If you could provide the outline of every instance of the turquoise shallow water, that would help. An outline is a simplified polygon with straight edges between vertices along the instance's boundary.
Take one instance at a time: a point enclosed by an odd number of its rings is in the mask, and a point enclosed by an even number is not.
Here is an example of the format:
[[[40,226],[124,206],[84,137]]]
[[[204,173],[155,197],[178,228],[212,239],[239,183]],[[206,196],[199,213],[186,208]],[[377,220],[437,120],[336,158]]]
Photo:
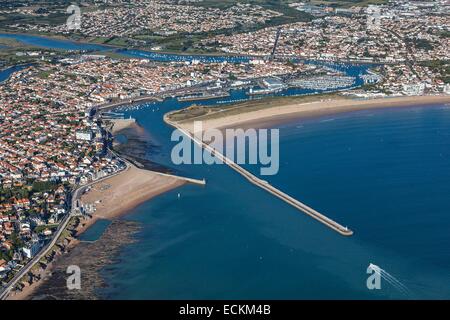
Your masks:
[[[207,187],[187,186],[161,196],[142,205],[125,218],[139,221],[144,225],[137,242],[123,249],[119,262],[102,271],[110,286],[100,292],[108,298],[166,299],[311,299],[450,298],[450,108],[442,106],[356,112],[294,122],[281,126],[281,168],[278,176],[264,177],[276,186],[354,230],[355,236],[348,238],[341,236],[251,184],[226,166],[185,166],[176,168],[180,174],[207,179]],[[160,154],[150,156],[169,166],[167,141],[171,130],[158,120],[163,111],[151,112],[151,107],[131,112],[151,134],[153,141],[161,143]],[[382,278],[382,290],[369,291],[366,286],[368,263],[379,265],[407,288],[407,293]]]
[[[111,221],[110,220],[100,219],[89,228],[83,233],[80,235],[79,239],[82,241],[89,241],[87,242],[97,241],[108,227],[111,223]]]

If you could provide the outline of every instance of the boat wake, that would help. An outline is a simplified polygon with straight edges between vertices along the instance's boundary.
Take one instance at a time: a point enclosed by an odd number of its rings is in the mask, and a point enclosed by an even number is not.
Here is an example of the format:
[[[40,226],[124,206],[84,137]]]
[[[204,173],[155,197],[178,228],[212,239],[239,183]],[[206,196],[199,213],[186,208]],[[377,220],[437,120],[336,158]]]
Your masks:
[[[376,273],[381,276],[381,278],[387,282],[396,289],[405,295],[409,296],[411,295],[411,291],[402,283],[397,279],[386,271],[378,266],[374,264],[370,263],[369,268],[373,270]]]

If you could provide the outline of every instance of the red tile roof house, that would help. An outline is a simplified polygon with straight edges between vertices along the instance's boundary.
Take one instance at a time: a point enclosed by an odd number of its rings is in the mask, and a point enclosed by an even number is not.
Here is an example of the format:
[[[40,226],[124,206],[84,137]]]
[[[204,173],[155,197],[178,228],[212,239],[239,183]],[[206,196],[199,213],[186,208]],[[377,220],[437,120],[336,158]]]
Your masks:
[[[4,271],[6,270],[7,262],[5,260],[1,259],[0,262],[0,272]]]
[[[14,225],[10,222],[4,222],[3,224],[4,232],[5,234],[10,235],[11,235],[14,230]]]
[[[2,247],[6,249],[7,250],[11,250],[13,248],[13,244],[9,241],[6,241],[2,243]]]

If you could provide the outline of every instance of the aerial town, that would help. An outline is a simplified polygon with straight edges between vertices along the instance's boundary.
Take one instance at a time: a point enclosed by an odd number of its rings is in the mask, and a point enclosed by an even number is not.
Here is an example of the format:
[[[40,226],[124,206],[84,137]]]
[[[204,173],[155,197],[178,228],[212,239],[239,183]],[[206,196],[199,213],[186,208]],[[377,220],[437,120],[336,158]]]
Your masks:
[[[64,36],[74,33],[84,38],[123,39],[135,45],[132,49],[151,49],[157,52],[171,51],[163,45],[165,37],[188,34],[193,37],[187,50],[214,55],[236,55],[249,57],[248,61],[238,63],[190,61],[162,62],[97,52],[71,52],[67,54],[28,50],[14,54],[37,58],[33,63],[14,73],[0,85],[0,284],[7,284],[52,238],[62,221],[72,214],[72,192],[79,186],[85,186],[123,170],[126,164],[111,149],[110,121],[101,117],[101,109],[107,110],[111,105],[129,104],[139,100],[160,101],[171,96],[185,102],[200,98],[227,97],[231,89],[242,88],[254,95],[277,92],[286,88],[301,88],[316,91],[351,87],[341,94],[362,97],[450,94],[450,50],[448,1],[421,2],[405,1],[387,1],[370,16],[373,7],[352,6],[345,8],[291,1],[288,8],[310,18],[282,24],[269,23],[282,17],[283,13],[254,4],[236,4],[225,9],[195,6],[203,1],[148,0],[144,1],[96,1],[97,9],[84,13],[81,28],[75,31],[67,30],[66,24],[38,24],[19,22],[8,25],[12,31]],[[19,8],[0,8],[0,14],[26,14],[38,17],[47,17],[51,11]],[[363,63],[369,65],[367,74],[348,75],[339,68],[340,63]],[[364,85],[354,88],[356,77],[364,78]],[[310,64],[310,60],[331,63],[322,65]],[[243,32],[226,32],[235,29]]]
[[[70,192],[75,185],[86,185],[122,169],[124,164],[109,151],[109,140],[108,123],[95,115],[97,107],[145,98],[159,99],[176,94],[177,96],[191,94],[217,95],[233,87],[241,86],[258,79],[304,73],[319,75],[332,74],[328,68],[273,61],[253,60],[249,64],[185,62],[158,63],[143,59],[117,60],[100,55],[83,54],[61,59],[59,63],[44,63],[26,68],[16,73],[0,87],[1,154],[0,159],[0,170],[1,199],[0,210],[1,270],[2,281],[8,280],[20,266],[33,257],[50,237],[58,224],[70,212]],[[55,143],[61,147],[55,149]]]
[[[239,3],[225,10],[215,9],[210,9],[188,5],[179,5],[171,1],[162,1],[146,0],[140,2],[138,7],[132,4],[120,7],[111,7],[86,13],[81,30],[84,35],[98,37],[126,36],[138,34],[145,30],[157,31],[160,35],[169,35],[175,33],[194,33],[207,32],[225,29],[230,29],[240,25],[264,24],[271,18],[283,15],[278,12],[265,9],[257,5],[243,4]],[[54,28],[39,27],[36,31],[51,31],[59,33],[70,33],[64,25]],[[16,25],[22,28],[36,28],[36,26],[26,25],[27,26]]]

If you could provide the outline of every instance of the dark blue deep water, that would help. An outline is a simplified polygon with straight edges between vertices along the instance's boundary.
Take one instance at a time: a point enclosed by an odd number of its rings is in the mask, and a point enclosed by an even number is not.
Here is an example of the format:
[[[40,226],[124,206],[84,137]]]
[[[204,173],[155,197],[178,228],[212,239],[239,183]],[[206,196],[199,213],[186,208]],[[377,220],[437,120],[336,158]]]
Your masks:
[[[138,241],[124,249],[117,264],[105,268],[103,274],[110,286],[101,292],[108,298],[146,299],[379,299],[450,298],[450,107],[441,106],[363,111],[296,121],[281,126],[280,171],[278,175],[264,178],[281,189],[355,231],[354,237],[343,237],[248,182],[225,165],[208,166],[204,165],[175,167],[170,163],[170,128],[161,122],[162,114],[175,107],[175,102],[168,101],[156,108],[153,104],[125,114],[135,116],[161,149],[148,157],[175,169],[181,175],[207,179],[207,187],[186,186],[161,196],[142,205],[124,218],[141,222],[144,228],[137,236]],[[406,289],[383,278],[381,290],[368,290],[366,286],[367,268],[370,263],[378,265],[402,284]]]

